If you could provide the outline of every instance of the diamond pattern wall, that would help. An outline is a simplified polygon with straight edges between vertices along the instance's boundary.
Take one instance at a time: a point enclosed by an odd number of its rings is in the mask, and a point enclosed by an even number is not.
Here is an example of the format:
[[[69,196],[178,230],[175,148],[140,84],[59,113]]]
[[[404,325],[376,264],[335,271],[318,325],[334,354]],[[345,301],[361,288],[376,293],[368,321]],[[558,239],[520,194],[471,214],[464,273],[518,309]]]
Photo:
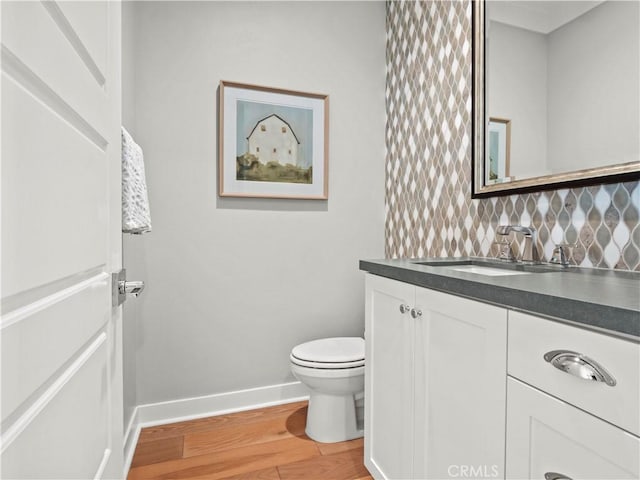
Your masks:
[[[613,268],[627,270],[640,270],[640,182],[632,182],[483,199],[471,200],[471,38],[471,0],[451,1],[388,1],[387,6],[387,82],[386,91],[387,113],[386,144],[386,255],[390,258],[437,256],[495,256],[498,250],[494,243],[496,226],[509,223],[534,226],[538,232],[538,249],[547,261],[556,243],[575,243],[571,257],[572,263],[586,267]]]

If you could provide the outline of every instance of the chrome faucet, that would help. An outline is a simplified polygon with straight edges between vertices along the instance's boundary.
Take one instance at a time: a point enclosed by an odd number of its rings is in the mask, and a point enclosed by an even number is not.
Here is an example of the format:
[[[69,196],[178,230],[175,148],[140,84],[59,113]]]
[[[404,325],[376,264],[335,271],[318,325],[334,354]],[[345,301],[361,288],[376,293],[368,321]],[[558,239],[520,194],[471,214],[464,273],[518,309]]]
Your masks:
[[[497,235],[507,236],[510,232],[521,233],[524,237],[524,248],[520,260],[524,262],[539,262],[539,256],[536,245],[536,230],[532,227],[526,227],[518,225],[499,225],[496,231]]]

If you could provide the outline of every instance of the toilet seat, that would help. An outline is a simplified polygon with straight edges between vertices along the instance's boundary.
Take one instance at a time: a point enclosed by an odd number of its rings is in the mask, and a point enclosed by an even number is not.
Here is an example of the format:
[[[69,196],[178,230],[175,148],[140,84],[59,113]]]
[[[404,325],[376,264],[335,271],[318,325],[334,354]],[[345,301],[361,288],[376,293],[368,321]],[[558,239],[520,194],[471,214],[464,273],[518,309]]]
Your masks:
[[[299,345],[293,348],[290,357],[291,362],[297,365],[311,368],[324,369],[344,369],[362,367],[364,364],[364,339],[357,337],[337,337],[335,338],[328,338],[307,342]]]
[[[291,354],[290,357],[291,362],[297,365],[306,367],[310,368],[325,369],[344,369],[355,368],[364,366],[364,359],[359,361],[351,362],[315,362],[302,360],[297,358]]]

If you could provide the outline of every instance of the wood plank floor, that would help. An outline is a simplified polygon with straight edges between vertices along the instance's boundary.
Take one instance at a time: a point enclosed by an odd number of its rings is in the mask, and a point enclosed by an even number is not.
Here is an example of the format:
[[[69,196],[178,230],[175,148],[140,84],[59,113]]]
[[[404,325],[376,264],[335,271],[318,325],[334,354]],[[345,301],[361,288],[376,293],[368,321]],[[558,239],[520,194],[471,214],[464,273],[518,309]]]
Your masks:
[[[300,480],[361,480],[372,479],[363,464],[363,440],[359,439],[341,443],[325,444],[313,441],[304,434],[308,402],[299,402],[266,408],[147,428],[141,432],[127,480],[157,479]]]

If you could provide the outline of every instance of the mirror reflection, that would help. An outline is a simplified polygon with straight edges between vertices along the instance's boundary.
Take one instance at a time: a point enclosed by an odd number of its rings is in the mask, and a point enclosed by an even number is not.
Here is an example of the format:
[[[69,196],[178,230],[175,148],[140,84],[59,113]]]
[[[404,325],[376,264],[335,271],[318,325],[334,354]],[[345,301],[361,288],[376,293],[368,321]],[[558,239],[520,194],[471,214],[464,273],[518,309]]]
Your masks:
[[[581,170],[637,162],[640,155],[640,1],[485,1],[485,63],[486,87],[484,184],[490,186],[550,175],[560,175]]]

